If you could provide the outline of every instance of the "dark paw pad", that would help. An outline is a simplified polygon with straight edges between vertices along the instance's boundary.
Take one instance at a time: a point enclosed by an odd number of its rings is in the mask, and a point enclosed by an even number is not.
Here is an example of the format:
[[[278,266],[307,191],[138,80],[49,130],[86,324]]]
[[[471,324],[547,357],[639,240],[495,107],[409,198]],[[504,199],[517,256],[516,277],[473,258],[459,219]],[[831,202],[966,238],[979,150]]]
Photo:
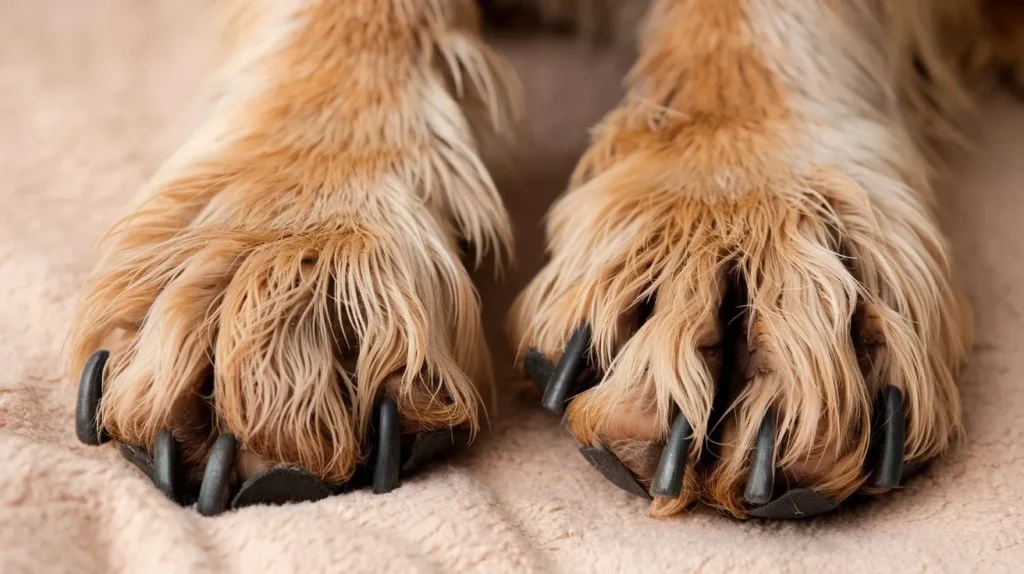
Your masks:
[[[254,505],[280,505],[289,503],[318,501],[333,494],[333,489],[325,482],[308,472],[297,468],[287,467],[279,467],[270,469],[245,481],[232,499],[231,508],[236,509]]]
[[[580,452],[588,462],[610,481],[621,489],[640,498],[651,499],[650,495],[647,491],[637,480],[626,466],[611,452],[602,448],[592,447],[582,447]]]
[[[833,511],[839,505],[810,490],[802,488],[796,488],[788,491],[776,499],[768,503],[750,510],[749,514],[754,517],[772,519],[785,519],[806,518]]]
[[[401,475],[409,475],[418,471],[433,462],[446,456],[455,450],[469,443],[469,431],[462,429],[451,429],[449,430],[441,430],[424,433],[416,436],[409,448],[409,453],[401,467]]]

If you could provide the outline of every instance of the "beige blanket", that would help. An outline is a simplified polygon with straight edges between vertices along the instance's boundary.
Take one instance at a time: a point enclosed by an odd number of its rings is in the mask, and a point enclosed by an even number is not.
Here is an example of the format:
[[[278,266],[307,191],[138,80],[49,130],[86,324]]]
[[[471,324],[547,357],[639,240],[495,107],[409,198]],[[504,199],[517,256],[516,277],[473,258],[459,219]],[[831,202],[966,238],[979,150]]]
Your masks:
[[[976,309],[977,344],[962,386],[969,443],[960,457],[933,466],[904,489],[865,506],[806,522],[739,522],[702,510],[663,522],[646,518],[645,504],[610,485],[577,454],[574,442],[553,420],[507,392],[490,433],[466,455],[409,480],[388,496],[358,492],[311,504],[246,509],[209,519],[170,503],[110,447],[86,448],[73,436],[73,383],[63,378],[59,359],[80,283],[90,267],[90,247],[137,188],[200,120],[199,89],[212,39],[201,0],[0,0],[0,333],[0,572],[438,572],[851,571],[1023,571],[1024,562],[1024,189],[1024,109],[1002,100],[980,125],[983,153],[961,162],[946,205],[960,265]],[[504,308],[541,260],[540,220],[584,145],[586,127],[616,100],[624,62],[567,40],[503,43],[525,80],[533,117],[520,154],[518,175],[505,181],[519,228],[519,264],[502,285],[490,281],[491,271],[478,273],[497,365],[508,365],[500,324]]]

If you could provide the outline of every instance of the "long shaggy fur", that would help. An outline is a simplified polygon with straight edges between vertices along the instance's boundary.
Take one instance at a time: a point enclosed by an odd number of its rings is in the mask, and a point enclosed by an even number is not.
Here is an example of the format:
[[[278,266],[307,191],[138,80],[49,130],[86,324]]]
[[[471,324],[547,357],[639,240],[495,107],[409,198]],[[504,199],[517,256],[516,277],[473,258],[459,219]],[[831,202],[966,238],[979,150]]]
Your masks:
[[[235,433],[246,449],[269,461],[300,465],[327,479],[343,480],[353,472],[376,397],[387,393],[398,402],[407,432],[464,425],[476,431],[492,391],[477,297],[460,258],[459,240],[475,246],[478,261],[489,251],[502,262],[510,257],[512,236],[506,211],[478,154],[478,139],[487,132],[507,133],[516,120],[517,87],[502,61],[480,42],[473,3],[455,0],[259,2],[246,0],[227,4],[224,61],[210,120],[159,173],[133,212],[115,225],[102,244],[103,256],[89,285],[72,334],[71,372],[78,372],[88,355],[120,334],[106,377],[101,421],[116,440],[149,446],[162,428],[172,428],[198,465],[214,427]],[[484,111],[489,122],[472,124],[467,116]],[[203,386],[212,371],[212,390]],[[213,424],[201,424],[212,410]]]
[[[600,384],[571,401],[567,414],[568,426],[582,443],[611,447],[643,481],[652,475],[676,407],[694,427],[691,459],[707,471],[689,473],[680,499],[654,501],[652,515],[674,514],[699,497],[740,517],[746,512],[742,494],[750,452],[763,416],[776,417],[778,464],[786,480],[841,500],[864,483],[873,401],[885,384],[897,385],[908,399],[905,459],[918,462],[945,453],[962,436],[955,377],[970,345],[970,322],[952,284],[948,247],[934,216],[930,184],[938,145],[961,140],[959,124],[1006,54],[995,48],[982,3],[962,0],[828,2],[824,1],[654,1],[641,34],[640,56],[627,81],[628,95],[594,130],[592,144],[548,219],[550,261],[519,298],[511,314],[511,332],[521,352],[532,345],[556,360],[573,329],[587,322],[593,329],[592,362],[602,375]],[[746,368],[730,397],[717,461],[698,460],[714,419],[709,419],[720,369],[722,336],[731,318],[719,316],[726,290],[739,279],[745,304],[740,359]],[[639,324],[636,309],[654,300],[650,318]]]
[[[931,185],[941,146],[964,141],[959,124],[996,71],[1020,74],[1024,16],[1011,0],[657,0],[650,2],[625,100],[594,129],[592,143],[548,220],[550,261],[516,302],[509,325],[520,350],[536,346],[554,361],[573,330],[586,322],[594,331],[591,361],[602,376],[600,384],[571,401],[568,425],[580,442],[610,447],[645,481],[652,475],[676,408],[692,423],[695,441],[682,497],[653,502],[652,515],[675,514],[699,498],[743,517],[742,484],[762,417],[776,417],[778,462],[783,479],[840,499],[863,487],[874,396],[889,383],[903,390],[908,408],[905,460],[921,461],[947,452],[962,435],[955,376],[969,349],[970,324],[952,283],[948,247],[935,219]],[[512,257],[510,220],[480,157],[481,145],[516,125],[518,86],[505,64],[480,41],[473,0],[225,0],[223,47],[209,118],[143,190],[131,212],[106,235],[71,337],[70,369],[75,375],[96,348],[112,348],[100,419],[118,441],[151,446],[160,430],[171,427],[195,470],[218,430],[238,434],[250,468],[279,463],[300,465],[329,480],[346,480],[360,461],[374,401],[383,393],[398,401],[407,432],[479,424],[493,393],[477,298],[460,257],[462,242],[503,262]],[[618,29],[649,3],[596,0],[527,0],[547,22],[575,21],[598,36]],[[745,369],[729,382],[728,410],[711,419],[728,333],[739,333],[738,359]],[[700,461],[701,445],[722,424],[718,457]],[[724,305],[735,295],[743,302],[741,325]]]

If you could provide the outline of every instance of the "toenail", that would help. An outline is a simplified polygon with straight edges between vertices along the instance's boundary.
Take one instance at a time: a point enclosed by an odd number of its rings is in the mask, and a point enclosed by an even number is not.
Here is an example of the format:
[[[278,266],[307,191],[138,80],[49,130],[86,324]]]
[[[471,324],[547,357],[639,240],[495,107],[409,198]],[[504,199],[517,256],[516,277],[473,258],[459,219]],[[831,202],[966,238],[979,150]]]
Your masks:
[[[750,465],[751,469],[744,492],[745,499],[752,504],[762,505],[770,502],[774,487],[775,463],[774,449],[775,437],[774,415],[770,409],[765,415],[759,429]]]
[[[83,370],[79,387],[76,409],[76,435],[82,443],[95,446],[106,442],[110,439],[105,430],[100,427],[98,417],[103,388],[103,380],[104,368],[109,356],[109,352],[105,350],[98,350],[88,360]]]
[[[902,392],[895,386],[889,385],[883,392],[882,412],[878,431],[881,439],[881,449],[874,478],[874,482],[877,486],[889,489],[897,487],[900,483],[903,472],[905,423],[905,412]]]
[[[326,482],[306,471],[292,467],[276,467],[252,477],[244,483],[231,501],[231,508],[236,509],[256,505],[280,505],[290,503],[318,501],[329,496],[334,492]]]
[[[237,449],[237,439],[232,433],[224,433],[219,436],[210,451],[202,481],[196,508],[198,512],[206,516],[214,516],[222,512],[227,506],[231,472],[233,467]]]
[[[652,484],[651,493],[658,497],[669,498],[678,498],[682,491],[682,486],[686,463],[693,433],[690,425],[683,414],[679,413],[673,423],[669,438],[663,450],[655,476]]]
[[[588,325],[576,329],[570,337],[563,353],[550,377],[544,392],[541,403],[543,408],[554,414],[561,416],[564,412],[566,403],[577,384],[579,377],[587,367],[587,356],[591,342],[591,329]]]
[[[528,378],[531,380],[541,394],[543,394],[551,377],[554,367],[545,355],[536,349],[530,349],[527,353],[524,360],[524,369]]]
[[[650,500],[651,496],[647,491],[637,480],[632,473],[618,458],[615,454],[603,448],[587,446],[580,448],[580,452],[589,463],[600,472],[609,481],[623,490],[638,497]]]
[[[151,477],[155,485],[170,499],[174,501],[178,501],[177,482],[178,465],[177,460],[177,444],[169,428],[159,432],[154,445],[153,456],[153,470]]]
[[[377,404],[375,432],[376,436],[376,446],[374,456],[373,491],[376,495],[389,492],[398,486],[401,454],[400,433],[400,417],[396,403],[391,398],[385,397]]]

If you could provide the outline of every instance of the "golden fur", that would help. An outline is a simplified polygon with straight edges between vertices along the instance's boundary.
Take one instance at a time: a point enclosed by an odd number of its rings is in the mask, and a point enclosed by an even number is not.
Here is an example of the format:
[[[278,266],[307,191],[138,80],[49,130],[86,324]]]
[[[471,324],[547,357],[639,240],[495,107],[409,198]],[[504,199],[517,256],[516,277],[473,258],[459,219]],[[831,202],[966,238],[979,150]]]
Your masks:
[[[997,70],[1019,70],[1019,12],[1008,2],[973,0],[658,0],[651,3],[625,100],[594,129],[592,143],[548,219],[550,261],[520,297],[509,317],[515,344],[556,358],[572,330],[586,321],[594,328],[593,362],[604,375],[599,385],[572,401],[566,419],[579,441],[612,447],[645,481],[652,473],[674,409],[680,408],[694,427],[694,457],[713,423],[710,412],[726,325],[718,312],[730,287],[744,285],[743,372],[726,419],[721,457],[688,474],[684,496],[653,503],[653,515],[673,515],[699,498],[744,517],[741,495],[748,455],[763,414],[777,416],[779,463],[787,480],[839,498],[862,488],[873,397],[887,383],[902,388],[909,406],[905,458],[914,462],[943,454],[961,434],[955,376],[969,349],[970,324],[952,285],[948,248],[935,220],[930,182],[940,142],[959,141],[958,123]],[[76,375],[96,348],[112,349],[100,419],[115,440],[150,446],[162,428],[172,428],[197,472],[217,431],[234,431],[251,460],[299,465],[330,481],[348,479],[359,461],[373,402],[383,392],[397,399],[407,432],[453,426],[477,429],[493,394],[476,293],[461,259],[460,241],[472,246],[476,265],[488,251],[501,263],[512,256],[512,233],[507,214],[481,158],[483,144],[514,130],[519,88],[505,64],[481,41],[474,0],[224,0],[224,50],[208,120],[143,190],[135,207],[105,237],[71,336],[70,371]],[[534,0],[544,12],[601,26],[639,10],[596,0]],[[637,325],[638,307],[653,299],[651,319]]]
[[[641,477],[651,477],[676,407],[694,427],[691,458],[696,460],[709,430],[724,327],[719,311],[730,278],[744,280],[746,371],[726,416],[719,461],[706,461],[706,475],[688,473],[682,498],[654,501],[652,514],[673,514],[699,498],[743,517],[742,491],[749,457],[762,417],[771,410],[777,420],[777,455],[786,480],[839,500],[864,483],[872,402],[886,383],[899,386],[909,399],[906,458],[916,462],[942,454],[960,435],[959,402],[953,379],[969,348],[969,322],[951,284],[948,249],[934,216],[929,184],[931,145],[954,135],[996,53],[978,39],[984,24],[979,6],[966,2],[679,2],[653,2],[624,102],[598,125],[565,195],[553,208],[547,222],[551,260],[520,297],[512,312],[512,330],[521,352],[534,345],[554,360],[576,326],[587,323],[594,329],[593,361],[603,374],[600,384],[571,401],[566,417],[571,431],[582,443],[610,447]],[[634,321],[639,304],[654,299],[653,314],[640,326]],[[976,41],[948,42],[936,34],[956,28]],[[916,53],[931,75],[927,83],[913,67]]]
[[[228,5],[225,59],[210,120],[161,171],[134,212],[115,225],[103,242],[103,255],[78,314],[71,355],[72,371],[115,330],[124,333],[108,367],[101,421],[116,440],[150,446],[161,428],[172,428],[198,465],[212,430],[183,414],[214,408],[218,428],[236,433],[245,448],[266,459],[302,466],[329,480],[344,480],[354,470],[375,397],[385,391],[397,399],[409,429],[465,425],[476,429],[490,392],[490,368],[475,295],[456,242],[463,239],[504,259],[511,253],[511,229],[505,209],[477,152],[476,135],[461,106],[487,105],[494,129],[506,130],[514,111],[515,86],[503,63],[480,42],[470,2],[346,2],[238,2]],[[202,396],[202,382],[211,370],[215,360],[213,397]]]

